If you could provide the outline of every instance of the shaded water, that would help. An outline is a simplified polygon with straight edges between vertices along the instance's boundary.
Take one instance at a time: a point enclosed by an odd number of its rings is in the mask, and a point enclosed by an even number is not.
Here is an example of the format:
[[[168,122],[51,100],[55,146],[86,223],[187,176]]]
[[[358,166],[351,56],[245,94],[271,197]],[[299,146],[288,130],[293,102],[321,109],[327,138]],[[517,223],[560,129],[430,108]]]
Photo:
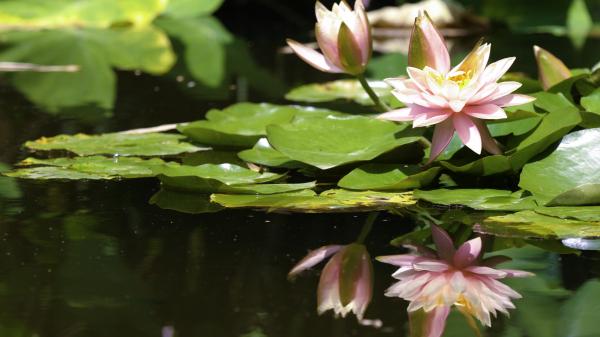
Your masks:
[[[318,271],[292,282],[286,280],[287,271],[309,250],[325,244],[350,242],[355,239],[365,218],[364,214],[291,215],[244,211],[223,211],[212,214],[190,215],[161,209],[147,202],[159,187],[155,180],[101,182],[44,182],[0,180],[0,239],[0,337],[160,336],[162,327],[173,326],[178,336],[270,336],[405,336],[407,327],[404,301],[383,297],[383,290],[392,283],[392,267],[375,265],[375,295],[366,317],[382,319],[384,326],[380,329],[359,326],[353,318],[334,320],[331,314],[317,315],[315,309]],[[83,132],[97,133],[199,119],[210,107],[223,107],[240,99],[281,101],[282,87],[263,90],[239,76],[226,85],[226,99],[216,99],[193,80],[179,73],[177,69],[162,78],[128,71],[118,73],[117,98],[112,116],[107,117],[93,108],[71,109],[67,114],[51,115],[24,99],[4,77],[0,87],[0,145],[3,149],[0,161],[9,165],[27,156],[20,146],[24,141],[54,134]],[[535,278],[508,282],[525,297],[516,301],[517,308],[509,319],[502,317],[495,321],[489,336],[590,336],[600,336],[595,327],[600,315],[599,259],[595,252],[586,252],[579,256],[558,254],[528,246],[517,250],[516,266],[538,273]],[[276,53],[283,41],[272,34],[269,26],[264,25],[247,32],[252,56],[287,88],[300,83],[329,78],[313,71],[293,57]],[[493,60],[517,54],[519,58],[514,70],[533,73],[532,40],[554,50],[571,66],[588,66],[593,63],[582,55],[595,56],[593,50],[573,51],[567,40],[546,36],[513,36],[500,32],[489,37],[495,46]],[[400,252],[388,240],[411,230],[414,224],[399,216],[381,215],[367,241],[371,256]],[[468,336],[472,334],[459,316],[451,318],[446,336]]]

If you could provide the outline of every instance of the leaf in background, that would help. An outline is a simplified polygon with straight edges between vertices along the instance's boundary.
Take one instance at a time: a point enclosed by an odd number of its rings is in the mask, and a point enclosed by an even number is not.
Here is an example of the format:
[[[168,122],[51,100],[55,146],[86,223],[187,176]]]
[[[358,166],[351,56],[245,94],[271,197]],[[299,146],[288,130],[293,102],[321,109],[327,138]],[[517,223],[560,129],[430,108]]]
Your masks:
[[[182,42],[186,51],[184,55],[187,67],[193,77],[202,83],[210,87],[217,87],[223,82],[226,69],[226,44],[232,42],[232,36],[218,20],[212,17],[188,18],[172,18],[167,16],[157,19],[155,23],[157,26],[163,29],[171,36]]]
[[[150,24],[165,8],[165,1],[161,0],[102,0],[68,1],[22,0],[0,1],[0,21],[3,25],[11,28],[44,29],[75,27],[79,28],[84,27],[107,28],[115,24],[123,24],[128,23],[140,26]]]
[[[558,336],[581,337],[590,337],[596,335],[598,331],[598,322],[600,319],[600,304],[598,300],[600,297],[600,282],[596,279],[591,279],[581,286],[573,296],[566,301],[561,310],[560,321],[558,325]]]
[[[577,131],[565,136],[556,150],[543,159],[525,165],[521,174],[519,183],[520,187],[531,192],[540,203],[555,205],[572,205],[595,204],[600,203],[600,152],[600,128]]]
[[[534,210],[538,213],[563,219],[572,219],[584,221],[591,221],[600,222],[600,206],[560,206],[556,207],[543,207],[537,208]]]
[[[240,147],[251,147],[262,137],[266,135],[266,126],[274,124],[290,123],[295,117],[303,115],[326,116],[332,114],[341,114],[333,111],[308,107],[275,105],[264,103],[260,104],[252,103],[238,103],[221,110],[213,109],[207,113],[204,120],[181,124],[178,130],[195,141],[204,144]]]
[[[375,210],[383,210],[391,208],[401,208],[414,205],[415,201],[412,197],[412,193],[408,192],[402,193],[393,193],[366,191],[362,192],[334,189],[325,191],[318,195],[310,190],[291,193],[286,193],[271,195],[242,195],[212,194],[211,200],[228,208],[260,208],[272,211],[286,211],[311,213],[334,212],[363,212]]]
[[[500,210],[513,211],[530,209],[538,207],[532,197],[523,197],[522,191],[513,192],[507,190],[485,189],[438,189],[429,191],[419,190],[414,191],[414,197],[420,200],[424,200],[434,204],[447,205],[463,205],[478,210]]]
[[[390,164],[365,164],[355,169],[346,175],[338,182],[338,186],[346,189],[355,190],[389,190],[405,190],[425,187],[431,183],[437,176],[440,170],[438,166],[423,171],[420,166],[414,165]]]
[[[474,231],[484,234],[489,234],[504,237],[534,238],[551,239],[578,238],[592,238],[600,236],[600,221],[584,221],[572,219],[563,219],[556,217],[541,214],[533,210],[527,210],[512,214],[488,217],[481,224],[474,227]]]
[[[16,32],[3,33],[4,42],[11,45],[0,53],[0,61],[23,62],[45,65],[73,64],[79,66],[79,71],[66,73],[34,73],[26,72],[13,74],[13,82],[15,87],[36,104],[43,106],[51,112],[55,112],[62,108],[77,107],[88,105],[96,105],[105,109],[111,109],[114,103],[116,79],[112,67],[127,70],[140,70],[159,75],[169,70],[173,64],[175,59],[169,40],[164,33],[151,26],[135,28],[93,29],[74,29]]]
[[[397,124],[369,117],[357,116],[351,116],[343,117],[331,116],[327,118],[309,118],[298,120],[290,124],[272,125],[267,128],[267,137],[269,142],[275,149],[291,159],[323,169],[327,169],[353,162],[370,160],[400,146],[418,141],[419,137],[413,135],[411,129],[403,133],[407,126],[406,124]]]
[[[381,56],[373,58],[369,63],[367,67],[367,73],[369,78],[384,79],[402,76],[406,76],[406,69],[408,65],[408,59],[407,55],[400,53],[388,53]]]
[[[210,194],[203,194],[178,191],[162,188],[150,198],[149,203],[164,209],[174,210],[182,213],[195,214],[212,213],[224,209],[224,207],[210,201]]]
[[[133,134],[119,133],[106,133],[108,134],[94,135],[79,134],[73,135],[60,135],[53,137],[43,137],[37,140],[25,142],[25,146],[30,150],[41,151],[63,150],[71,152],[81,156],[98,155],[102,154],[106,155],[129,156],[160,156],[182,154],[180,153],[203,151],[209,149],[195,146],[187,142],[184,142],[185,136],[177,134],[159,133]]]
[[[292,101],[311,103],[327,102],[338,100],[348,100],[353,101],[359,104],[370,106],[374,104],[357,80],[338,80],[330,82],[309,84],[294,88],[285,95],[285,98]],[[391,94],[391,88],[384,81],[369,81],[369,83],[382,101],[391,106],[395,107],[401,105]]]
[[[593,25],[593,21],[587,8],[585,0],[572,0],[571,4],[567,12],[567,19],[566,24],[567,28],[567,32],[573,43],[576,48],[582,48],[585,43],[587,36]]]
[[[600,115],[600,88],[598,88],[595,90],[590,94],[584,97],[582,97],[580,102],[584,109],[589,112]]]
[[[225,0],[168,0],[168,5],[164,14],[171,16],[178,19],[182,18],[199,17],[197,16],[209,15],[216,11],[222,4]]]

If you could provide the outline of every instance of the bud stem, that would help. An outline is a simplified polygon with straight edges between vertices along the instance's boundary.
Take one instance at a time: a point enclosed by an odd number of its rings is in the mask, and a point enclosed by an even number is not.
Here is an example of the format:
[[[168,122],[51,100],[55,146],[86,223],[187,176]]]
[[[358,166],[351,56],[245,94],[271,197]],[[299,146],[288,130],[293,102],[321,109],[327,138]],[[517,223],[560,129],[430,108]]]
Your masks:
[[[379,214],[379,212],[375,211],[369,213],[366,220],[356,241],[356,243],[363,243],[370,232],[374,223],[376,219]]]
[[[386,112],[392,110],[384,103],[383,103],[371,87],[365,77],[364,74],[358,74],[360,75],[356,75],[356,76],[360,83],[371,99],[375,104],[377,108],[381,112]]]

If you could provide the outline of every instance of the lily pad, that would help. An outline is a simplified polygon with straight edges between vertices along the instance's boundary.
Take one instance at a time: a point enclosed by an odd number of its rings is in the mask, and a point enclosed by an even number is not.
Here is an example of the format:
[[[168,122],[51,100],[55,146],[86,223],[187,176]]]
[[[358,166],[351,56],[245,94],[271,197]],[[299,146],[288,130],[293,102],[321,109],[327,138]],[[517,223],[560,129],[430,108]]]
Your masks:
[[[600,206],[559,206],[557,207],[542,207],[534,209],[538,213],[564,219],[574,219],[584,221],[589,221],[600,222]]]
[[[293,89],[286,94],[285,98],[292,101],[310,103],[316,103],[333,101],[338,100],[346,100],[353,101],[362,105],[375,105],[357,80],[338,80],[330,82],[308,84]],[[398,106],[399,102],[391,95],[391,87],[382,81],[368,81],[381,100],[389,105]]]
[[[149,203],[164,209],[174,210],[179,212],[191,214],[195,214],[212,213],[225,209],[218,204],[211,202],[209,194],[203,194],[173,190],[162,188],[150,198]]]
[[[600,222],[596,221],[584,221],[572,219],[565,219],[541,214],[531,210],[527,210],[508,215],[487,217],[481,224],[474,227],[474,230],[480,233],[506,237],[533,238],[554,239],[577,238],[594,238],[600,236]]]
[[[299,192],[270,195],[245,195],[213,194],[210,200],[228,208],[256,208],[265,209],[271,211],[284,211],[314,213],[331,212],[361,212],[377,210],[384,210],[392,208],[404,208],[415,204],[415,200],[412,196],[412,192],[397,193],[364,191],[352,191],[335,189],[325,191],[318,195],[309,190]]]
[[[227,184],[215,179],[210,179],[192,176],[188,177],[180,177],[176,178],[165,176],[159,176],[160,179],[164,186],[171,190],[201,193],[216,193],[239,194],[263,194],[267,195],[272,194],[292,192],[302,190],[311,189],[316,186],[316,182],[298,183],[276,183],[254,184]]]
[[[586,111],[596,114],[600,115],[600,88],[599,88],[595,90],[590,94],[584,97],[582,97],[580,102],[583,107],[584,107]]]
[[[261,165],[273,167],[298,168],[305,165],[303,164],[292,160],[278,151],[272,148],[266,138],[261,138],[253,147],[252,149],[244,150],[238,153],[239,158],[247,162],[255,163]]]
[[[330,110],[318,109],[309,107],[289,106],[276,105],[264,103],[260,104],[250,103],[238,103],[222,110],[213,109],[207,113],[204,120],[182,124],[178,127],[179,131],[196,141],[203,144],[239,147],[251,147],[262,137],[266,136],[266,126],[274,124],[290,123],[297,115],[326,116],[332,114],[341,114]]]
[[[525,165],[521,174],[519,186],[529,191],[543,204],[558,205],[558,204],[569,205],[595,204],[600,203],[600,163],[600,128],[576,131],[564,137],[557,149],[542,160]]]
[[[338,183],[340,187],[353,190],[405,190],[424,187],[430,184],[437,176],[440,170],[438,166],[423,171],[420,166],[414,165],[388,164],[366,164],[355,169],[342,178]]]
[[[26,142],[25,146],[32,150],[40,151],[63,150],[69,151],[81,156],[97,155],[102,154],[108,155],[129,156],[157,156],[174,155],[183,153],[200,151],[210,149],[208,148],[202,148],[183,141],[186,137],[178,134],[156,133],[136,134],[114,133],[98,135],[75,134],[77,135],[61,135],[53,137],[43,137],[37,140]]]
[[[400,146],[418,141],[420,137],[414,136],[413,130],[406,130],[407,124],[397,124],[390,122],[362,116],[346,116],[342,117],[331,116],[317,120],[308,118],[296,121],[290,124],[272,125],[267,128],[267,137],[270,144],[278,151],[291,159],[323,169],[327,169],[349,163],[369,160]]]
[[[420,190],[414,191],[414,197],[420,200],[424,200],[434,204],[445,205],[463,205],[478,210],[498,210],[511,211],[532,209],[538,207],[532,197],[522,197],[522,191],[513,192],[508,190],[486,189],[438,189],[426,191]]]

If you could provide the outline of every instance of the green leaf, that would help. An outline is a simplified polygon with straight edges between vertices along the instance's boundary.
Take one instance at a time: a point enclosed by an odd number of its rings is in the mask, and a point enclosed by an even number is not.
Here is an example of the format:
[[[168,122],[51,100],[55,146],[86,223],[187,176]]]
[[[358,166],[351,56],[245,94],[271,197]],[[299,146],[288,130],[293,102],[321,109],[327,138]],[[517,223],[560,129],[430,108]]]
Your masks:
[[[373,58],[369,63],[367,67],[367,72],[370,78],[378,78],[380,79],[385,78],[398,77],[406,74],[406,69],[408,65],[408,59],[406,55],[401,53],[386,53],[386,54]]]
[[[202,184],[211,184],[215,181],[227,185],[241,185],[266,182],[276,180],[282,177],[282,175],[268,172],[264,173],[256,172],[243,167],[226,163],[222,164],[206,164],[195,166],[180,165],[176,163],[171,162],[155,169],[154,170],[156,174],[160,174],[161,179],[170,178],[170,182],[175,182],[177,178],[185,179],[194,178],[199,178],[195,180],[203,180]],[[178,185],[184,186],[182,183]]]
[[[164,33],[151,26],[137,28],[89,29],[73,29],[11,32],[3,34],[4,42],[11,46],[0,53],[0,61],[22,62],[46,65],[77,65],[80,69],[75,72],[64,72],[42,73],[23,72],[14,74],[12,78],[15,87],[36,104],[43,106],[51,112],[55,112],[62,108],[67,108],[94,105],[104,109],[111,109],[114,103],[116,79],[112,67],[128,70],[140,70],[155,74],[162,74],[171,68],[175,60],[169,40]]]
[[[598,88],[595,90],[590,94],[584,97],[582,97],[580,102],[583,108],[587,111],[596,114],[600,115],[600,88]]]
[[[368,117],[356,116],[339,117],[331,116],[323,119],[302,119],[290,124],[272,125],[267,128],[267,137],[269,142],[275,149],[291,159],[323,169],[327,169],[353,162],[370,160],[397,147],[418,141],[419,137],[413,135],[412,130],[406,133],[401,132],[407,128],[406,124],[400,125],[390,122]]]
[[[323,192],[318,195],[309,190],[299,192],[270,195],[240,195],[212,194],[211,200],[228,208],[260,208],[272,211],[286,211],[311,213],[332,212],[362,212],[376,210],[383,210],[391,208],[401,208],[414,205],[415,201],[410,192],[398,193],[374,192],[370,191],[358,192],[334,189]]]
[[[536,238],[548,239],[581,238],[590,238],[600,236],[600,222],[596,221],[584,221],[572,219],[563,219],[556,217],[541,214],[532,210],[527,210],[512,214],[499,216],[494,216],[486,218],[481,224],[474,227],[475,231],[485,234],[490,234],[505,237]]]
[[[225,27],[216,19],[212,17],[190,18],[180,18],[162,17],[156,20],[156,25],[163,29],[170,35],[183,43],[185,50],[184,55],[187,67],[193,77],[202,83],[210,87],[217,87],[223,82],[225,74],[226,60],[226,44],[232,42],[232,37]],[[209,0],[210,3],[215,1]]]
[[[593,25],[593,21],[584,0],[573,0],[567,12],[567,19],[566,24],[567,28],[567,32],[573,43],[577,48],[581,48],[585,43],[587,36]]]
[[[386,164],[366,164],[355,169],[346,175],[338,182],[338,186],[346,189],[357,190],[405,190],[424,187],[430,184],[437,176],[440,170],[439,167],[430,168],[424,171],[418,165]]]
[[[84,27],[107,28],[115,24],[123,24],[128,23],[141,26],[148,24],[165,9],[165,2],[161,0],[102,0],[68,1],[21,0],[0,1],[0,22],[7,26],[15,28],[40,29],[52,29],[70,27]]]
[[[561,309],[560,323],[558,325],[559,331],[557,336],[582,337],[588,337],[596,335],[598,330],[597,324],[600,319],[600,304],[597,299],[600,298],[600,282],[596,279],[592,279],[583,284],[572,297],[568,299]]]
[[[338,100],[346,100],[353,101],[359,104],[369,106],[374,104],[357,80],[339,80],[330,82],[308,84],[293,89],[285,95],[285,98],[292,101],[310,103],[316,103],[333,101]],[[398,102],[391,94],[391,88],[384,81],[369,81],[369,83],[381,100],[391,106],[399,106]]]
[[[193,152],[205,150],[209,148],[201,148],[183,141],[186,137],[178,134],[156,133],[137,134],[115,133],[106,133],[108,134],[94,135],[79,134],[73,135],[61,135],[47,138],[43,137],[37,140],[25,142],[25,145],[28,149],[38,151],[67,150],[81,156],[97,155],[102,154],[106,155],[125,156],[157,156],[174,155],[189,152]]]
[[[238,153],[239,158],[247,162],[255,163],[261,165],[275,167],[296,168],[306,166],[303,164],[292,160],[278,151],[272,148],[266,138],[261,138],[253,147],[252,149],[245,150]]]
[[[283,106],[264,103],[260,104],[252,103],[238,103],[221,110],[213,109],[208,112],[203,120],[179,125],[178,130],[189,137],[198,142],[204,144],[239,147],[251,147],[262,137],[266,135],[266,129],[267,125],[289,123],[297,116],[305,115],[324,116],[340,113],[328,110],[294,106]]]
[[[414,191],[414,197],[420,200],[424,200],[434,204],[447,205],[463,205],[478,210],[498,210],[511,211],[532,209],[538,207],[532,197],[523,197],[522,192],[513,192],[505,190],[487,189],[438,189],[428,191],[418,190]]]
[[[600,128],[577,131],[565,136],[556,150],[541,160],[525,165],[521,174],[519,186],[531,192],[540,203],[554,205],[575,205],[600,203],[600,163],[600,158],[597,154],[600,150]]]
[[[576,206],[572,207],[568,206],[560,206],[556,207],[542,207],[534,209],[538,213],[563,219],[572,219],[584,221],[591,221],[600,222],[600,206]]]
[[[210,194],[205,194],[193,193],[162,188],[150,198],[149,203],[164,209],[174,210],[182,213],[195,214],[212,213],[224,209],[223,207],[210,201]]]
[[[202,193],[215,193],[238,194],[262,194],[266,195],[291,192],[315,188],[316,182],[298,183],[292,183],[288,184],[284,183],[247,184],[228,185],[218,180],[203,178],[205,177],[178,177],[176,178],[164,176],[159,176],[163,185],[169,189],[180,191]]]
[[[171,16],[178,19],[185,18],[196,17],[205,15],[209,15],[216,11],[222,4],[225,0],[169,0],[168,5],[164,14]]]

